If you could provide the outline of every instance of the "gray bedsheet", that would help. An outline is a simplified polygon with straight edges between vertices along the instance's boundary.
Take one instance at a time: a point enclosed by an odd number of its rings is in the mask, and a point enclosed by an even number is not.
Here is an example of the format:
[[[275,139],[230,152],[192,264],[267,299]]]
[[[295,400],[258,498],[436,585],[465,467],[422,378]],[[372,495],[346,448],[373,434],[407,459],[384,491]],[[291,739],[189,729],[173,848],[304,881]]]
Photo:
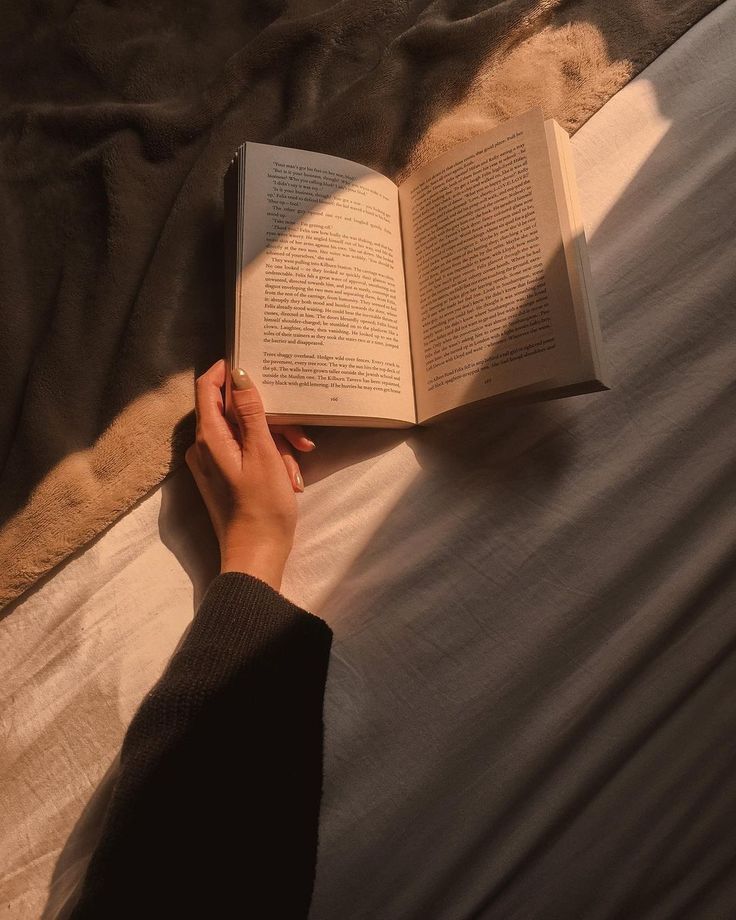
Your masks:
[[[458,430],[426,430],[408,439],[418,470],[320,607],[338,629],[327,695],[327,775],[314,920],[531,920],[718,919],[736,917],[736,402],[734,391],[736,364],[736,20],[732,1],[696,27],[604,108],[573,138],[614,390],[610,393],[495,414]],[[383,488],[385,463],[366,472],[365,493]],[[338,514],[337,499],[322,515]]]

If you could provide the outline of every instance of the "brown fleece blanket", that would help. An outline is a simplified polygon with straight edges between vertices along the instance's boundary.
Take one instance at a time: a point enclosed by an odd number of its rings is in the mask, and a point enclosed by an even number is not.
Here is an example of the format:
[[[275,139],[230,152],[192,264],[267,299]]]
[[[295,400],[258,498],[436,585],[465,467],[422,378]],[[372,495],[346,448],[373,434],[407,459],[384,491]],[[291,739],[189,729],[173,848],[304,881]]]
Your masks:
[[[221,0],[115,5],[94,0],[48,0],[5,11],[0,33],[0,85],[4,103],[0,117],[0,388],[0,605],[8,601],[110,524],[178,464],[192,433],[193,378],[224,352],[221,177],[236,146],[246,139],[318,150],[360,161],[397,178],[441,150],[537,103],[572,133],[624,84],[709,10],[719,0],[577,0],[437,0],[342,0]]]

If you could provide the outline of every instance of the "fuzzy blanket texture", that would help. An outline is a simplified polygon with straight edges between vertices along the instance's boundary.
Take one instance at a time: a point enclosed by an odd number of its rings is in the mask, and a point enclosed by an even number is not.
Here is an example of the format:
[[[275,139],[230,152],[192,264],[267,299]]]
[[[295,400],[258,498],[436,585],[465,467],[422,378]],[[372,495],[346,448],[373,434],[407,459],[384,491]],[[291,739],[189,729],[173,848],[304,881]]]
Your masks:
[[[6,603],[103,530],[179,464],[192,435],[193,379],[223,353],[222,176],[234,150],[245,139],[347,156],[398,179],[448,147],[536,104],[572,133],[610,97],[714,6],[719,0],[535,0],[413,0],[252,0],[111,4],[97,0],[48,0],[6,9],[0,30],[3,107],[0,116],[0,522],[0,604]]]

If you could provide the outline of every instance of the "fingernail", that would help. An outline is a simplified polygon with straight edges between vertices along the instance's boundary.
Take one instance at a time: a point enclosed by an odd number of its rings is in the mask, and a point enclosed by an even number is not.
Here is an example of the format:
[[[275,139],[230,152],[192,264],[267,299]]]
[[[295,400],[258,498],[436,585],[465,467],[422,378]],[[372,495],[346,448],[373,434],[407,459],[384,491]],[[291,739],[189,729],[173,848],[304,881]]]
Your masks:
[[[316,448],[316,444],[311,439],[304,437],[303,439],[308,446],[310,450]]]
[[[294,476],[294,480],[296,487],[299,492],[304,492],[304,483],[301,475],[299,471],[297,471]]]
[[[240,390],[252,388],[254,384],[246,371],[241,368],[232,369],[232,379],[233,385],[236,389]]]

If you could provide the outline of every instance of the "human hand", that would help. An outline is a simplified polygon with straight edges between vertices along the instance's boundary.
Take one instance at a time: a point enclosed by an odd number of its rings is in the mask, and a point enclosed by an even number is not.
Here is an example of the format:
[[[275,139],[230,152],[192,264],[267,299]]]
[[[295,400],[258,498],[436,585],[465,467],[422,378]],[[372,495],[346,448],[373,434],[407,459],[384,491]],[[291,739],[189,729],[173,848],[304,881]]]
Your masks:
[[[260,395],[245,373],[237,370],[231,379],[224,360],[220,360],[197,379],[195,396],[197,421],[196,441],[186,452],[186,460],[205,503],[220,546],[221,572],[238,571],[254,575],[279,591],[285,563],[292,547],[297,515],[295,492],[304,490],[299,466],[290,449],[311,450],[315,446],[298,426],[268,427]],[[233,419],[225,415],[222,391],[223,386],[229,390]]]

